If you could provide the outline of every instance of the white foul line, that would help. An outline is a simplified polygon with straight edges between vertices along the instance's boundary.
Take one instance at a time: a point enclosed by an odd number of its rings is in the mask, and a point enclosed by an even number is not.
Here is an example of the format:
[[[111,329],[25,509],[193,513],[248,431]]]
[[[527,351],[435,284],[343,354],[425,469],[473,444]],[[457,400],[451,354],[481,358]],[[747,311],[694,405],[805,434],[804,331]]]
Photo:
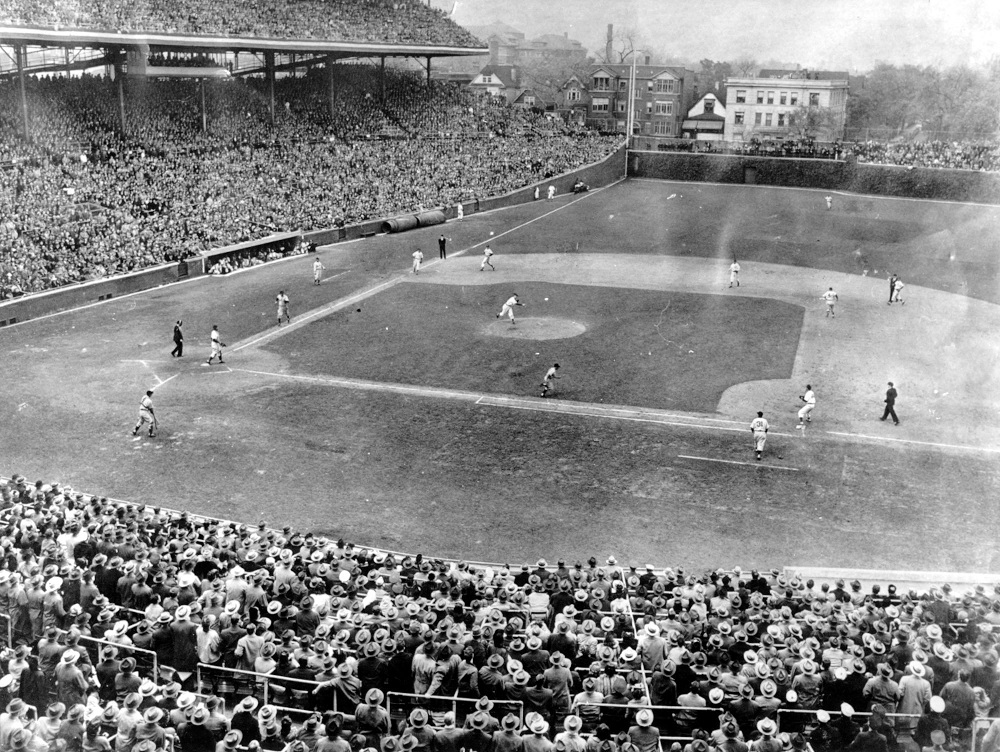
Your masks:
[[[858,438],[869,439],[878,441],[902,443],[941,448],[951,448],[970,451],[979,451],[993,453],[1000,453],[1000,449],[988,447],[978,447],[966,445],[960,445],[941,443],[928,442],[915,440],[869,435],[853,433],[826,431],[828,434],[853,438]]]
[[[154,374],[154,378],[156,378],[158,382],[155,388],[158,389],[170,381],[175,378],[181,374],[175,374],[164,380],[161,380],[158,375]]]
[[[763,468],[799,472],[798,468],[785,467],[781,466],[765,465],[754,462],[748,462],[727,460],[714,458],[701,457],[684,455],[677,455],[680,458],[729,464],[749,466]]]

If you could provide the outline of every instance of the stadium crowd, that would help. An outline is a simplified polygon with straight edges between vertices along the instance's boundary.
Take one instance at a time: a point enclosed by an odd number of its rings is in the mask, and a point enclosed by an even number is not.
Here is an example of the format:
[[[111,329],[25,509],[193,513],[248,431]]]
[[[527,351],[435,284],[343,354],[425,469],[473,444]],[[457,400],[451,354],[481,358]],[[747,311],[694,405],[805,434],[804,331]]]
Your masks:
[[[129,82],[125,131],[120,129],[117,90],[113,81],[99,77],[29,79],[28,93],[33,139],[29,143],[20,136],[19,93],[16,83],[0,84],[0,207],[0,298],[130,271],[192,256],[200,250],[249,240],[278,231],[322,229],[499,194],[598,160],[617,148],[619,139],[554,126],[539,115],[444,84],[425,85],[416,75],[387,70],[384,99],[376,70],[371,66],[337,66],[336,114],[331,117],[325,70],[300,78],[279,78],[273,126],[263,79],[205,83],[208,128],[203,132],[198,85],[190,81]]]
[[[118,752],[274,750],[293,752],[461,752],[654,752],[658,750],[901,749],[967,749],[974,719],[999,715],[1000,679],[995,629],[1000,623],[1000,587],[958,593],[947,585],[922,593],[843,582],[815,583],[777,571],[700,571],[619,564],[615,559],[488,566],[373,550],[295,530],[244,525],[85,495],[67,487],[16,477],[0,485],[0,613],[10,621],[0,659],[0,750]],[[1000,721],[988,721],[981,749],[998,749]]]
[[[481,48],[485,45],[439,10],[419,0],[287,0],[263,4],[207,2],[203,0],[179,0],[169,3],[135,0],[108,2],[96,0],[58,0],[52,3],[33,0],[0,0],[0,22],[16,26],[41,26],[88,29],[125,33],[144,32],[242,37],[284,38]]]
[[[929,141],[891,142],[887,143],[871,141],[855,143],[850,148],[850,153],[856,156],[859,162],[917,167],[957,169],[991,172],[1000,171],[1000,144],[963,141],[947,142],[934,140]]]

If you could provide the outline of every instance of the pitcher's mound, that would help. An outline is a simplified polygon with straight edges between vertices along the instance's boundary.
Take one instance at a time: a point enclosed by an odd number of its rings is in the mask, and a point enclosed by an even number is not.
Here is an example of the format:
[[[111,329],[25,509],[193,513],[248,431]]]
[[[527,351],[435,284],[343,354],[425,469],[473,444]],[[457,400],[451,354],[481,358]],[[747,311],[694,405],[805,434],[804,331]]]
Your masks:
[[[531,318],[519,319],[513,326],[507,318],[493,322],[486,327],[486,334],[496,336],[520,339],[537,340],[544,340],[577,337],[586,331],[586,326],[580,322],[557,318]]]

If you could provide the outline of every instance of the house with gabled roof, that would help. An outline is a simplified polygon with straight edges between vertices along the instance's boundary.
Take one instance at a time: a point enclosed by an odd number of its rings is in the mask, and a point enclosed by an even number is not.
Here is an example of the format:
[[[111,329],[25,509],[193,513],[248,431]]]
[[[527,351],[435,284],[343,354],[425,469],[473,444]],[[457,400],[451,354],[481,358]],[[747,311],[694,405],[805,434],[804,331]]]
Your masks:
[[[708,92],[688,110],[687,116],[682,123],[682,137],[697,140],[722,140],[724,136],[725,118],[726,109],[724,104],[714,92]]]
[[[509,103],[521,92],[518,86],[518,75],[515,67],[508,65],[487,65],[476,74],[469,86],[472,91],[506,98]]]

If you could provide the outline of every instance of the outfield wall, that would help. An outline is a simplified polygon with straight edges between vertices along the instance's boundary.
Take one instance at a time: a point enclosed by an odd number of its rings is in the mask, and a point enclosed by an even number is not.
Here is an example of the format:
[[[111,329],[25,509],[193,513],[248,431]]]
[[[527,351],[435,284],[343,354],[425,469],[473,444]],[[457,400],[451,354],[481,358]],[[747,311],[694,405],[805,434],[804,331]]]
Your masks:
[[[204,275],[203,256],[188,260],[159,266],[113,277],[76,284],[0,302],[0,328],[56,312],[74,309],[82,306],[173,283],[182,279]],[[625,177],[625,143],[619,149],[604,160],[500,196],[478,199],[463,203],[464,214],[468,215],[484,211],[531,202],[536,185],[543,197],[549,185],[555,185],[559,194],[568,193],[578,178],[592,187],[608,185]],[[306,242],[324,245],[372,236],[382,231],[382,225],[389,218],[381,218],[354,225],[302,233]],[[439,208],[449,220],[457,217],[457,205]]]
[[[900,166],[859,163],[853,160],[843,161],[667,152],[632,152],[628,159],[628,176],[692,182],[708,182],[808,188],[843,191],[860,194],[991,204],[1000,204],[1000,175],[993,173],[933,168],[911,168]]]

